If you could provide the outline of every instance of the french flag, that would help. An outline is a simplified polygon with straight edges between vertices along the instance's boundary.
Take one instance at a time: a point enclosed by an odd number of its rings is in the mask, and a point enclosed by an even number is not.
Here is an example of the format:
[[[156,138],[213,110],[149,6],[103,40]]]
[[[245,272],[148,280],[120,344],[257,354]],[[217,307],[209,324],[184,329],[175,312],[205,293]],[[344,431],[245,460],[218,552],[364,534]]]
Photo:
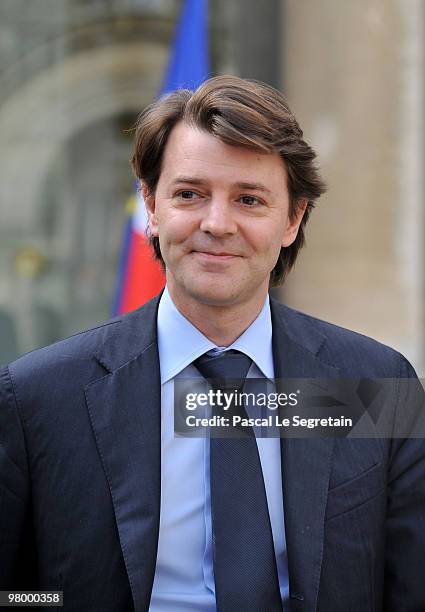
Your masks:
[[[119,265],[117,284],[112,310],[113,315],[125,313],[137,308],[159,293],[165,284],[165,276],[159,262],[154,259],[152,250],[148,242],[146,231],[147,227],[147,215],[141,192],[137,189],[136,194],[132,196],[127,204],[128,219],[125,226]],[[185,0],[176,33],[161,93],[163,95],[180,88],[196,89],[209,75],[208,47],[207,32],[208,0]]]

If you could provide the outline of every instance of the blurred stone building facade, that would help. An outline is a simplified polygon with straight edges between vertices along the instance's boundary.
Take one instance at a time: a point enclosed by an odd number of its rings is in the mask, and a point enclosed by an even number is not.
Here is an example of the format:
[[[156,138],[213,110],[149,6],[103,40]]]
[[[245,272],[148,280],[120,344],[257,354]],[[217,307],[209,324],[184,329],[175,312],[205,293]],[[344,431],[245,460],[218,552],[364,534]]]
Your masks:
[[[307,232],[307,247],[279,297],[301,310],[374,337],[403,351],[423,375],[425,334],[423,238],[425,233],[423,175],[424,54],[423,41],[425,12],[422,0],[287,0],[210,0],[210,43],[213,74],[230,73],[264,80],[284,90],[309,140],[319,153],[319,162],[330,189],[313,213]],[[131,128],[139,112],[154,99],[159,90],[181,0],[0,0],[0,364],[26,351],[100,322],[109,316],[115,282],[126,200],[134,188],[128,161],[132,142]]]
[[[284,62],[286,67],[285,90],[309,139],[318,152],[329,190],[314,212],[308,230],[308,246],[286,288],[289,303],[323,318],[371,336],[402,351],[413,363],[420,375],[425,376],[425,279],[424,124],[424,47],[425,3],[421,0],[302,0],[288,0],[286,4]]]

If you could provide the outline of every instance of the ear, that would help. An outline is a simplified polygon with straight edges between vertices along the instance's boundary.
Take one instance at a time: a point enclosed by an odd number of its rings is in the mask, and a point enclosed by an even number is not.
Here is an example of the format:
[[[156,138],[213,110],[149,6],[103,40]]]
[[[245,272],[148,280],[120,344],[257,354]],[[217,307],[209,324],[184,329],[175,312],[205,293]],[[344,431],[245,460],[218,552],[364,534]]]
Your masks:
[[[308,201],[305,197],[297,202],[295,214],[291,217],[288,216],[283,238],[282,243],[282,247],[289,247],[295,240],[297,236],[300,225],[307,207]]]
[[[155,196],[149,191],[148,187],[144,181],[141,181],[140,185],[142,194],[144,200],[147,213],[148,217],[148,224],[150,235],[154,237],[158,237],[158,222],[156,213]]]

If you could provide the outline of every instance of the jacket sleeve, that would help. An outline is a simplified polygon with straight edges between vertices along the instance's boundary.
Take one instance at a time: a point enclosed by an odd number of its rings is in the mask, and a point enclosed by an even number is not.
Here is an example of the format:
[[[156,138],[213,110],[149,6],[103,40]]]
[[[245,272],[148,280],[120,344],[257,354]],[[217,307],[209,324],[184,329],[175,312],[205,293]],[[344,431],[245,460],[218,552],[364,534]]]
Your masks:
[[[425,406],[425,394],[413,368],[405,359],[401,357],[399,394],[397,406],[395,434],[403,432],[404,437],[395,437],[391,442],[391,451],[388,486],[388,502],[386,528],[386,565],[385,569],[384,608],[385,612],[417,612],[425,609],[425,582],[424,578],[425,558],[425,438],[424,434]]]
[[[31,508],[31,494],[28,463],[23,430],[18,411],[17,401],[10,374],[9,368],[0,368],[0,590],[18,589],[27,590],[37,587],[36,555],[32,525]]]

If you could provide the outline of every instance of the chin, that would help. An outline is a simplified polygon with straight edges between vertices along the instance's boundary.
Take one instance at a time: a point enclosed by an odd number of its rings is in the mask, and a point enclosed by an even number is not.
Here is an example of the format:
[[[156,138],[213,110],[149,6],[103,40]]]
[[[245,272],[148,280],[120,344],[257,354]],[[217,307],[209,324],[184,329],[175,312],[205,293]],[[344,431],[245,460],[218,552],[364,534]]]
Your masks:
[[[234,285],[231,287],[218,287],[212,283],[211,283],[206,286],[193,285],[187,287],[187,292],[194,300],[207,305],[224,306],[232,304],[236,302],[240,296],[240,293]]]

